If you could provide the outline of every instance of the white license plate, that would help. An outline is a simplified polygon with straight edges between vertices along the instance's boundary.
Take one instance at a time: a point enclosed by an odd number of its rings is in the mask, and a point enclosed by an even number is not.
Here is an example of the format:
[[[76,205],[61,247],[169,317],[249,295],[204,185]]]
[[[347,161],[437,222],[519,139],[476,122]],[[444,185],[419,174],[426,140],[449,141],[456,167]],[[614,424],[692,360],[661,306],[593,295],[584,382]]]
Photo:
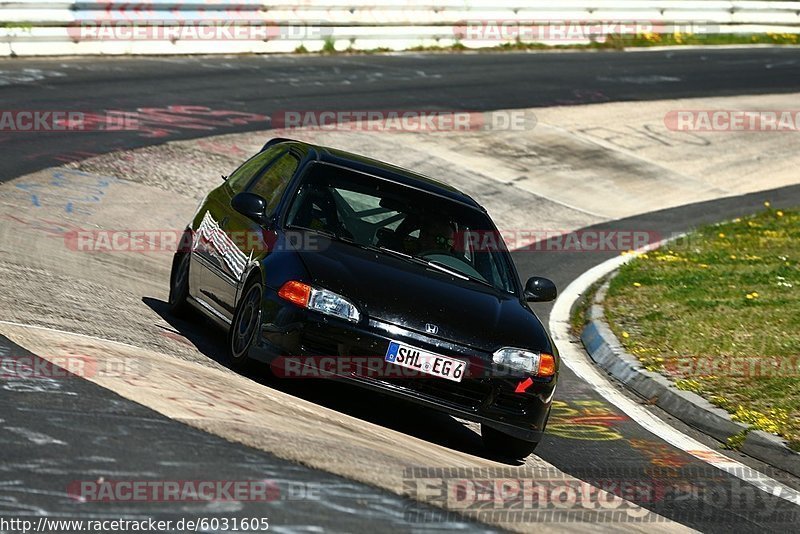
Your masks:
[[[411,346],[395,342],[390,342],[389,348],[385,357],[385,361],[404,367],[442,378],[457,382],[461,382],[467,367],[467,362],[462,360],[427,352]]]

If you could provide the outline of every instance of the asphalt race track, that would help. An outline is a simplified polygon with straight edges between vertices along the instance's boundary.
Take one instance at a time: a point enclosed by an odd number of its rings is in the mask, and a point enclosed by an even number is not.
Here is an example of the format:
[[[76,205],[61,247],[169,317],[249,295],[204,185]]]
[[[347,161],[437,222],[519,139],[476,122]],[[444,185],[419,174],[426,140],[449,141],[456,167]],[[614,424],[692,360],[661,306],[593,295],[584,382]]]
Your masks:
[[[29,135],[3,134],[0,150],[4,158],[0,179],[18,176],[38,169],[116,149],[131,148],[173,139],[205,136],[219,133],[269,128],[266,116],[281,110],[415,109],[470,110],[479,111],[616,101],[635,101],[710,95],[766,94],[792,92],[797,89],[798,73],[795,50],[768,48],[714,51],[696,50],[620,54],[602,53],[419,55],[332,57],[290,57],[99,59],[87,58],[4,61],[0,75],[0,94],[8,110],[22,105],[39,110],[135,111],[141,109],[162,110],[169,106],[203,106],[213,110],[265,115],[242,124],[227,125],[219,118],[216,126],[197,121],[180,124],[162,122],[156,132],[120,132],[116,135],[88,132],[80,136],[58,133]]]
[[[800,93],[800,53],[797,49],[757,48],[747,49],[597,53],[409,55],[379,56],[10,60],[0,66],[1,109],[120,111],[136,113],[146,127],[132,131],[65,133],[0,133],[0,181],[97,155],[178,140],[269,129],[269,117],[282,110],[429,109],[482,111],[685,98]],[[270,530],[300,531],[319,527],[333,531],[492,529],[378,489],[300,465],[190,427],[89,382],[76,378],[54,385],[51,394],[9,380],[0,392],[4,483],[0,490],[0,517],[176,517],[213,515],[270,516]],[[719,490],[719,498],[709,498],[709,491],[688,491],[679,498],[634,500],[636,504],[669,520],[705,532],[792,531],[800,524],[800,507],[778,496],[768,495],[662,441],[617,409],[564,367],[550,430],[535,455],[567,474],[583,480],[624,479]],[[125,504],[80,503],[62,493],[71,481],[104,476],[111,478],[181,480],[209,478],[231,480],[265,478],[279,483],[283,491],[273,503],[186,503],[179,509],[160,503]],[[464,453],[480,457],[478,437],[436,417],[415,422],[365,406],[371,397],[358,391],[343,395],[336,385],[322,385],[310,392],[297,384],[278,385],[254,375],[250,379],[323,406]],[[800,185],[700,202],[593,224],[589,230],[656,228],[664,235],[758,211],[767,198],[777,207],[800,206]],[[536,255],[520,252],[514,255],[521,277],[548,276],[562,289],[583,272],[618,253]],[[169,318],[161,301],[142,295],[144,303],[212,359],[219,353],[219,339],[203,325],[191,325]],[[790,487],[800,488],[800,482],[737,453],[721,452],[768,473]],[[0,355],[37,358],[8,339],[0,337]],[[717,450],[719,444],[672,420],[678,429]],[[548,324],[550,305],[535,305],[536,313]],[[426,523],[407,522],[410,513],[429,513]],[[574,426],[589,422],[595,433],[581,436]],[[677,468],[676,472],[653,476],[653,466]],[[61,313],[42,302],[41,316]],[[15,254],[0,242],[0,260]],[[573,523],[561,527],[591,530],[592,525]],[[643,523],[636,526],[647,531],[660,526]],[[316,499],[302,497],[312,490],[320,494]]]
[[[468,527],[489,531],[487,527],[448,517],[441,512],[372,488],[264,455],[172,421],[87,381],[76,378],[54,391],[44,392],[22,381],[2,392],[4,435],[3,469],[8,481],[3,490],[2,517],[34,517],[42,513],[59,518],[95,518],[99,519],[156,517],[177,521],[190,511],[196,517],[223,515],[253,518],[264,517],[264,502],[208,503],[176,509],[173,503],[151,503],[148,510],[129,505],[110,507],[104,502],[85,502],[78,509],[74,498],[53,499],[52,488],[68,488],[73,481],[104,474],[119,478],[132,476],[142,481],[156,473],[164,480],[205,480],[209,478],[227,480],[270,480],[283,490],[281,495],[268,495],[270,516],[299,530],[320,525],[347,532],[372,532],[376,523],[403,529],[407,513],[430,514],[443,528],[462,529]],[[35,365],[49,365],[5,339],[0,339],[0,352],[12,353],[19,358],[35,358]],[[38,439],[40,445],[49,445],[45,453],[32,456],[31,447]],[[22,472],[28,472],[22,487],[13,482]]]

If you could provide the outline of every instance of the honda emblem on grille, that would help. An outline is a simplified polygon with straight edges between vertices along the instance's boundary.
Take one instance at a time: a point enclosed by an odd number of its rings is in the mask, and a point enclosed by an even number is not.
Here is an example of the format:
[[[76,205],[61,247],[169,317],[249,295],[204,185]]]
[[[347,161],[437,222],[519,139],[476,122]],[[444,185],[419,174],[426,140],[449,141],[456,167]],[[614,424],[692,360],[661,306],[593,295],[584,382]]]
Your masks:
[[[425,328],[426,332],[430,334],[437,334],[438,332],[438,326],[434,324],[430,323],[426,323]]]

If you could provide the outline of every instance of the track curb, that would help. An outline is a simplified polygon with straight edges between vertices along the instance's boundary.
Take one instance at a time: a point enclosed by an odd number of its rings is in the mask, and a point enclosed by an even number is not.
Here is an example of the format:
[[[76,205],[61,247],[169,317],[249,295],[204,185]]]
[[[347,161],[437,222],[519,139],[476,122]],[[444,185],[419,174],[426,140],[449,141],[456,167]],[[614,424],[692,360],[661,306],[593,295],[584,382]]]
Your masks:
[[[729,414],[695,393],[677,389],[669,379],[658,373],[645,369],[636,357],[626,352],[619,340],[613,333],[605,320],[602,303],[608,287],[607,280],[593,297],[593,302],[589,312],[589,321],[581,331],[581,341],[590,358],[600,367],[636,394],[687,424],[724,443],[731,437],[746,431],[746,437],[740,449],[744,454],[800,477],[800,454],[788,448],[784,440],[774,435],[758,430],[749,430],[749,426],[733,421]]]

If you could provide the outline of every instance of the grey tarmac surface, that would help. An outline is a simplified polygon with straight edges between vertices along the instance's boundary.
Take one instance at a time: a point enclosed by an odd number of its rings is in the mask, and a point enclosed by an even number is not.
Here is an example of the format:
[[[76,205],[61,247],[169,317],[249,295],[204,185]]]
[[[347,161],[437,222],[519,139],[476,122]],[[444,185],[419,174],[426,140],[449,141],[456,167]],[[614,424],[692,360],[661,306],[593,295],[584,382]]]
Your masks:
[[[419,532],[431,530],[465,530],[491,532],[492,529],[371,487],[281,460],[174,421],[75,375],[71,376],[0,335],[0,353],[5,371],[0,381],[0,445],[2,449],[0,496],[0,518],[32,521],[36,525],[42,516],[54,520],[113,520],[118,519],[172,521],[171,533],[189,530],[176,528],[180,521],[214,518],[268,518],[271,532],[374,532],[377,524],[397,532]],[[253,501],[211,501],[201,498],[143,503],[135,499],[103,502],[102,483],[114,481],[211,481],[252,483],[263,493],[251,492]],[[72,532],[80,528],[52,528],[41,531]],[[412,517],[424,517],[431,523],[411,523]],[[82,493],[80,485],[88,482],[90,490]],[[1,533],[15,530],[0,528]]]
[[[108,110],[144,113],[148,118],[146,131],[63,133],[0,133],[0,181],[61,163],[115,150],[139,147],[161,142],[230,132],[262,130],[269,127],[268,117],[280,110],[326,110],[407,109],[480,111],[621,101],[630,102],[675,98],[795,92],[800,82],[800,50],[795,48],[676,50],[626,53],[607,52],[418,54],[335,56],[240,56],[218,57],[0,59],[0,109],[77,110],[99,113]],[[218,113],[209,117],[205,111],[170,112],[169,106],[205,107]]]

